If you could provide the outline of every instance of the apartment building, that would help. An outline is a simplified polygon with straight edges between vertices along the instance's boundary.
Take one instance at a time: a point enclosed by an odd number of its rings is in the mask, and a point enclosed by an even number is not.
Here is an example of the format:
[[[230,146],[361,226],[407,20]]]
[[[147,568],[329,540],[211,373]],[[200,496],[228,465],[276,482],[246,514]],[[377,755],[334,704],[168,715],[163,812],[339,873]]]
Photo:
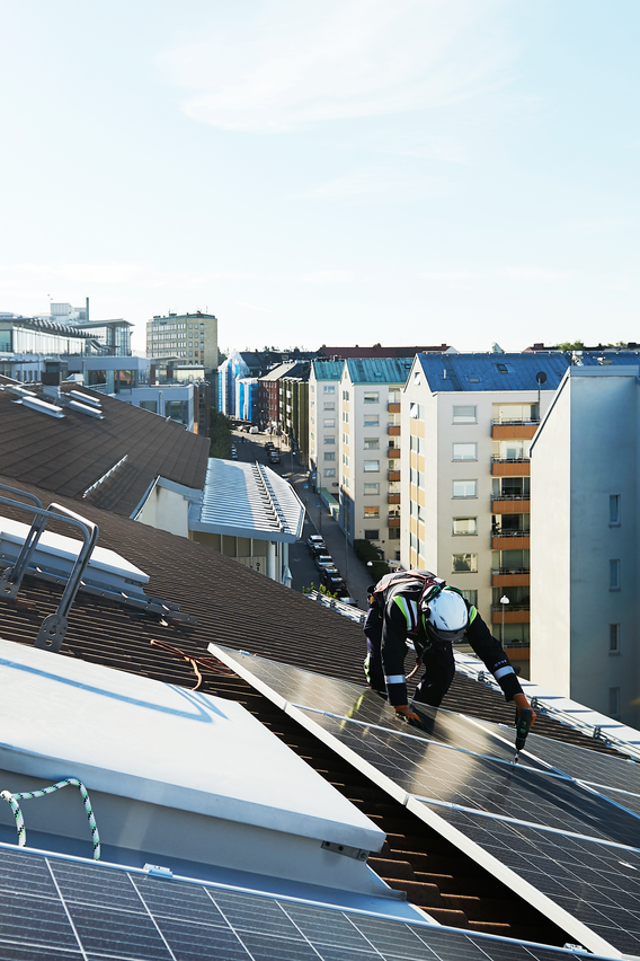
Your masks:
[[[640,354],[602,355],[601,365],[569,367],[532,447],[532,472],[537,494],[532,504],[531,573],[532,616],[531,676],[536,682],[636,728],[640,723],[640,658],[638,650],[638,576],[640,572],[638,474],[639,457],[638,428],[640,413]]]
[[[210,370],[218,367],[218,322],[215,316],[197,311],[181,315],[171,312],[166,316],[156,316],[147,322],[146,331],[146,355],[150,358],[165,358],[169,356],[175,357],[188,364],[201,365]]]
[[[309,464],[313,483],[316,489],[334,498],[339,488],[340,466],[339,454],[340,396],[340,384],[344,363],[340,361],[326,361],[316,360],[311,362],[309,382]]]
[[[402,399],[401,433],[404,439],[400,462],[402,516],[400,554],[403,566],[433,570],[463,591],[507,646],[514,644],[513,657],[524,671],[528,657],[530,605],[530,478],[529,445],[569,363],[564,354],[422,354],[415,358]]]
[[[347,528],[349,539],[363,539],[371,541],[385,560],[400,560],[400,466],[401,446],[400,399],[412,362],[411,358],[367,358],[346,360],[340,381],[338,450],[339,460],[340,525]]]

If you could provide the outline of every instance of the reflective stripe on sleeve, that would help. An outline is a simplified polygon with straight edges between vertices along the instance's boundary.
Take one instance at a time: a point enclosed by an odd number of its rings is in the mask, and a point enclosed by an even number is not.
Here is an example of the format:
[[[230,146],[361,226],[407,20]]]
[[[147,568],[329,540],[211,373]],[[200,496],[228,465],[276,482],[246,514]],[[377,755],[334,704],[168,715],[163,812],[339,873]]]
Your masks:
[[[405,675],[393,675],[391,676],[385,676],[385,680],[386,684],[400,684],[405,683]]]
[[[515,673],[514,669],[510,666],[500,668],[494,672],[494,676],[497,681],[502,677],[506,675],[511,673]]]
[[[477,609],[473,605],[471,608],[470,614],[469,623],[473,623],[474,620],[478,613]]]

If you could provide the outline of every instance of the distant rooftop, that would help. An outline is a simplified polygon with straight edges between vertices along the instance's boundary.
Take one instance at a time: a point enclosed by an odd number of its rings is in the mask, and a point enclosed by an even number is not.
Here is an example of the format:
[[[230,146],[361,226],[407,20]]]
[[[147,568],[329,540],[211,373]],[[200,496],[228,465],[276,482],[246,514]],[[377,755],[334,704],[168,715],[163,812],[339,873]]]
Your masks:
[[[402,358],[379,357],[375,358],[353,358],[346,361],[349,377],[354,384],[390,384],[405,385],[412,365],[412,358],[408,357]]]
[[[293,543],[301,537],[304,517],[304,508],[292,487],[276,473],[264,465],[217,459],[209,459],[202,503],[190,505],[189,526],[191,530],[273,541]]]
[[[385,347],[378,343],[370,347],[362,347],[358,345],[345,347],[322,346],[319,351],[329,360],[345,360],[353,358],[393,358],[414,357],[417,353],[426,352],[446,352],[454,349],[445,344],[438,346],[391,346]]]

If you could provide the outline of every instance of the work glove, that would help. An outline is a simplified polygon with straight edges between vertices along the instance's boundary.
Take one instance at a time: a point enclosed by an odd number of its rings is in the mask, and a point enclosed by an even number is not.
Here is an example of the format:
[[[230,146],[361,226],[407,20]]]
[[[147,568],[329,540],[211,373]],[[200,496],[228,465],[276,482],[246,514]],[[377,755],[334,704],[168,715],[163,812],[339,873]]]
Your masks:
[[[414,712],[409,705],[405,704],[406,705],[395,705],[394,710],[397,716],[401,718],[411,725],[422,729],[423,725],[420,716]]]
[[[523,709],[530,709],[532,712],[532,718],[531,727],[535,722],[537,715],[531,706],[526,697],[523,693],[514,695],[513,700],[516,706],[516,714],[515,723],[517,724],[520,714]]]

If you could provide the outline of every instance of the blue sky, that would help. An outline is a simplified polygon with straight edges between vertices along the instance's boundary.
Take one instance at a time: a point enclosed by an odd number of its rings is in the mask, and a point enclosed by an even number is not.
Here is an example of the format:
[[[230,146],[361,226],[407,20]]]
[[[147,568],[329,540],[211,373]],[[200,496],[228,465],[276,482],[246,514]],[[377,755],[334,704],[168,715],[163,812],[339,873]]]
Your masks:
[[[460,350],[521,349],[532,343],[639,341],[639,89],[640,3],[636,0],[331,0],[237,0],[111,0],[107,5],[75,0],[1,0],[0,310],[26,314],[47,312],[50,299],[81,305],[90,297],[92,318],[124,317],[137,325],[134,344],[144,349],[144,322],[156,313],[206,309],[218,316],[220,347],[450,343]]]

